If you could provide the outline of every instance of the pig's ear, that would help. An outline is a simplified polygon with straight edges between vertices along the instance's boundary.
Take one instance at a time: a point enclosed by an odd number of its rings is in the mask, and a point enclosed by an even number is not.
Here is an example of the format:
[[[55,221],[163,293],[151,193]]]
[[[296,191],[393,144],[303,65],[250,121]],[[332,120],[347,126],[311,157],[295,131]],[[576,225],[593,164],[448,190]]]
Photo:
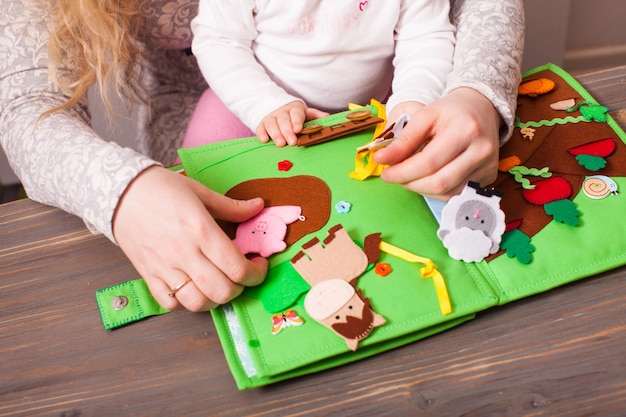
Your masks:
[[[287,224],[295,222],[301,216],[302,210],[300,206],[287,205],[283,206],[271,206],[264,209],[263,213],[270,215],[275,216],[279,218]]]

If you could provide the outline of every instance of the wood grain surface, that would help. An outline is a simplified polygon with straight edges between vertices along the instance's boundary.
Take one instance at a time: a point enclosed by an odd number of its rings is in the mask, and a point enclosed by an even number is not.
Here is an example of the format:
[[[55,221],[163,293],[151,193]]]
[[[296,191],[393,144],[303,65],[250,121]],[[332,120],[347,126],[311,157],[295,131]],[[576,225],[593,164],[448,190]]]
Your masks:
[[[210,315],[177,311],[111,331],[103,330],[95,299],[96,289],[137,278],[137,274],[120,249],[101,236],[92,236],[78,218],[27,199],[0,205],[0,416],[477,416],[626,416],[626,268],[621,268],[477,314],[475,319],[433,337],[346,366],[257,389],[238,391],[227,366]],[[626,66],[578,77],[588,89],[624,127],[626,123]]]

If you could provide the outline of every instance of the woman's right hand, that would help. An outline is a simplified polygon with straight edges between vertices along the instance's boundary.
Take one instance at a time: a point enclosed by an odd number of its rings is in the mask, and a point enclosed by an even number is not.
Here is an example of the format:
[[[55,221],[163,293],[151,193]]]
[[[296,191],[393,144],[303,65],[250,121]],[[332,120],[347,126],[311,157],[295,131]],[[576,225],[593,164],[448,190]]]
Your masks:
[[[401,184],[406,188],[428,197],[446,201],[453,196],[459,194],[468,181],[474,181],[486,186],[496,180],[499,155],[499,129],[503,122],[498,112],[488,99],[475,89],[462,87],[451,91],[445,96],[421,108],[412,108],[410,120],[397,138],[387,147],[376,152],[374,157],[377,163],[388,165],[383,171],[381,177],[384,181]]]
[[[241,222],[254,216],[264,208],[264,201],[259,198],[246,201],[234,200],[213,191],[196,181],[161,167],[154,166],[141,173],[128,187],[119,202],[113,222],[113,232],[120,247],[146,282],[153,296],[165,309],[172,310],[183,306],[191,311],[206,311],[229,301],[241,293],[245,286],[253,286],[262,283],[267,270],[267,261],[261,257],[248,259],[237,249],[230,239],[217,224],[214,218],[237,222]],[[189,280],[172,297],[168,293]]]

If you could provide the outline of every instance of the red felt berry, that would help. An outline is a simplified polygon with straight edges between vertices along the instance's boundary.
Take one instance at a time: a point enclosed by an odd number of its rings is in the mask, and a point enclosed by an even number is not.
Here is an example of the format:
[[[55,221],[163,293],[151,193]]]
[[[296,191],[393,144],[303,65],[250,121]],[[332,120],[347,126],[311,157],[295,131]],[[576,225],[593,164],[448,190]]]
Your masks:
[[[554,201],[565,199],[570,197],[572,192],[572,187],[568,181],[561,177],[552,176],[552,177],[535,182],[533,189],[523,189],[523,196],[525,200],[532,204],[539,205],[544,205]]]

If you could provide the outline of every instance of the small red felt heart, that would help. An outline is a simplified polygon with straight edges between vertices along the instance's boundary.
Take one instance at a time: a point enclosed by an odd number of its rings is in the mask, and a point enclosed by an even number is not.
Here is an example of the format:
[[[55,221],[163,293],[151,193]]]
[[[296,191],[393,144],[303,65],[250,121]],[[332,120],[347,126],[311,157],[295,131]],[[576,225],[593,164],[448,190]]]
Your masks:
[[[572,192],[572,187],[568,181],[561,177],[552,177],[541,180],[534,183],[534,189],[523,189],[523,196],[525,200],[532,204],[539,205],[544,205],[551,202],[564,199],[569,198]]]

